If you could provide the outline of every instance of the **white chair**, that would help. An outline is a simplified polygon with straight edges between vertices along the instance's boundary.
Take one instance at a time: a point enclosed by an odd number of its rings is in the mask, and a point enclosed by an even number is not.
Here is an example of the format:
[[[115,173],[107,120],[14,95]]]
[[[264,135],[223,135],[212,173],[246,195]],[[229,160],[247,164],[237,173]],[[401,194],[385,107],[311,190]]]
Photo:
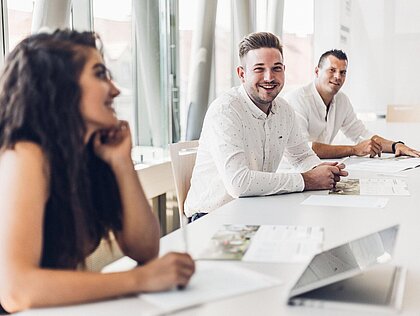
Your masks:
[[[196,156],[199,142],[197,140],[193,141],[188,141],[171,144],[169,145],[170,155],[177,197],[178,203],[180,224],[182,228],[184,224],[184,203],[188,192],[190,187],[190,181],[192,176],[192,172],[195,164]]]
[[[87,271],[96,272],[100,272],[104,267],[113,262],[123,257],[124,255],[121,250],[116,240],[115,235],[111,232],[109,242],[104,239],[102,239],[100,243],[93,253],[88,256],[85,260],[85,267],[84,267]]]
[[[387,108],[386,122],[420,122],[420,105],[388,105]]]

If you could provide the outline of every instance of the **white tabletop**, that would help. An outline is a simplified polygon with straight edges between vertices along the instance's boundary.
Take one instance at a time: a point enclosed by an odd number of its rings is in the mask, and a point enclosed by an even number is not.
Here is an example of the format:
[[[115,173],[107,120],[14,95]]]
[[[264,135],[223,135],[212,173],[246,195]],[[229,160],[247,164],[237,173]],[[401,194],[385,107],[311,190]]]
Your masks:
[[[410,196],[390,196],[387,205],[382,209],[343,207],[313,206],[300,205],[306,198],[314,194],[326,194],[326,191],[315,191],[264,197],[240,198],[229,203],[191,224],[187,226],[190,251],[193,255],[199,253],[220,225],[227,224],[309,225],[325,227],[324,250],[394,224],[401,224],[396,246],[394,263],[407,267],[408,273],[401,315],[420,315],[420,168],[402,172],[409,186]],[[230,262],[226,264],[233,264],[248,268],[282,280],[284,284],[272,288],[214,302],[178,312],[175,315],[328,315],[354,315],[354,312],[298,307],[291,307],[286,304],[288,291],[304,268],[305,264],[281,264]],[[34,310],[22,313],[28,315],[146,315],[155,311],[154,307],[142,301],[141,296],[62,308]],[[375,127],[378,134],[390,137],[399,134],[398,139],[420,149],[420,138],[415,135],[420,129],[420,124],[382,124],[382,128]],[[183,236],[179,230],[161,238],[161,253],[183,249]],[[365,176],[366,172],[362,175],[353,172],[353,176]]]

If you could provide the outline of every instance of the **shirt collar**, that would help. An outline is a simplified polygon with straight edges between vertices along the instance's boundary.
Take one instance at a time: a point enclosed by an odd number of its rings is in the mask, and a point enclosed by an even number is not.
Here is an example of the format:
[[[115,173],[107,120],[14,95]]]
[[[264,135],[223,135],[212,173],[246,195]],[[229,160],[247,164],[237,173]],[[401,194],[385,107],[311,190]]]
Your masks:
[[[317,108],[325,112],[327,111],[327,108],[324,102],[317,89],[316,88],[315,81],[313,81],[313,82],[311,85],[312,94],[313,94],[315,99]],[[334,95],[332,99],[329,107],[329,111],[331,111],[332,107],[334,107],[334,106],[336,102],[336,95]]]
[[[275,100],[273,100],[268,117],[264,112],[260,110],[250,98],[245,90],[244,86],[242,84],[239,89],[239,91],[245,101],[246,104],[252,115],[256,118],[261,119],[265,119],[277,113],[278,109],[278,105],[276,104]]]

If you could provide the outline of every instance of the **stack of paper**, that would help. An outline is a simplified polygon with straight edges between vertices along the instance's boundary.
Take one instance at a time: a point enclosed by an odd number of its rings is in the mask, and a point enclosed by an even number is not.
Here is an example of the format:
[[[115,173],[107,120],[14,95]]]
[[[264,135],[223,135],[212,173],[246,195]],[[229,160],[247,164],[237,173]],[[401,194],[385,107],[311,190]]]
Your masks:
[[[351,163],[346,168],[346,170],[352,170],[367,171],[385,173],[395,173],[420,166],[420,158],[415,158],[404,156],[398,157],[378,157],[369,159],[365,159],[361,158],[362,162],[354,162],[354,158]]]

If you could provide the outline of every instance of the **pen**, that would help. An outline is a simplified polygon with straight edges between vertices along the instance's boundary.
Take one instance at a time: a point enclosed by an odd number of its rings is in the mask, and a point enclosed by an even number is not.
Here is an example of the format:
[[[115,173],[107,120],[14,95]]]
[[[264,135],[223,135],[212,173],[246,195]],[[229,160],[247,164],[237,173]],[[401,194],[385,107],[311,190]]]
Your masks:
[[[188,220],[186,216],[184,215],[182,215],[181,219],[182,223],[180,224],[182,224],[180,230],[181,228],[182,237],[184,248],[184,252],[187,253],[188,253],[189,249],[188,244],[188,234],[187,230]],[[179,290],[184,290],[185,288],[186,287],[182,285],[178,285],[177,288]]]
[[[337,162],[337,165],[344,164],[344,162],[350,158],[351,157],[346,157]]]
[[[182,225],[181,229],[185,253],[188,253],[189,249],[188,244],[188,234],[187,230],[188,220],[185,215],[183,215],[181,221],[182,219]]]

